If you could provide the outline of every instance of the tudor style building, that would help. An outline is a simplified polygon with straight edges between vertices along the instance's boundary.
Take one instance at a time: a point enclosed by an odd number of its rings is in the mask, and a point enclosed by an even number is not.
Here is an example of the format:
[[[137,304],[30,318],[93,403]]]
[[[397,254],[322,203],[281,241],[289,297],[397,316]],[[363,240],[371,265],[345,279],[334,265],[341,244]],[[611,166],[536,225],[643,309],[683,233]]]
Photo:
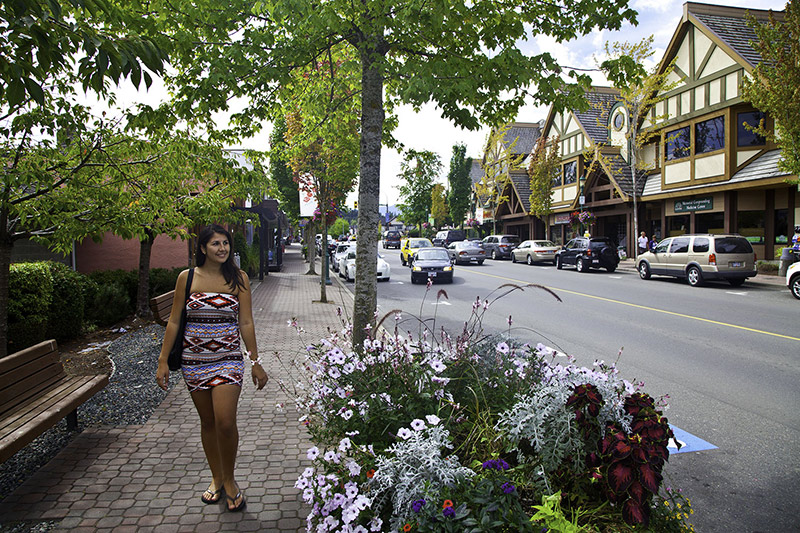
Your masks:
[[[624,247],[629,255],[634,254],[633,194],[637,194],[639,229],[658,238],[689,232],[737,232],[749,238],[759,258],[774,259],[790,239],[792,227],[800,222],[800,190],[787,180],[798,179],[779,170],[780,148],[751,132],[744,124],[756,125],[762,118],[769,129],[774,126],[772,119],[741,99],[741,80],[762,60],[750,44],[757,37],[746,21],[748,12],[759,20],[766,20],[770,12],[688,2],[684,5],[682,18],[660,63],[662,71],[674,60],[673,86],[645,119],[641,127],[656,132],[655,140],[638,152],[637,159],[645,164],[633,180],[629,164],[631,146],[625,136],[629,117],[614,88],[595,87],[586,95],[591,107],[588,111],[549,112],[540,133],[551,140],[558,138],[561,167],[551,189],[552,212],[543,222],[528,215],[530,189],[524,169],[511,173],[513,186],[508,203],[497,208],[498,231],[518,234],[523,238],[548,238],[560,244],[572,237],[575,230],[569,223],[572,211],[589,210],[597,217],[591,233],[608,236]],[[518,133],[519,122],[510,129],[506,137],[509,144]],[[516,152],[530,146],[519,141]]]

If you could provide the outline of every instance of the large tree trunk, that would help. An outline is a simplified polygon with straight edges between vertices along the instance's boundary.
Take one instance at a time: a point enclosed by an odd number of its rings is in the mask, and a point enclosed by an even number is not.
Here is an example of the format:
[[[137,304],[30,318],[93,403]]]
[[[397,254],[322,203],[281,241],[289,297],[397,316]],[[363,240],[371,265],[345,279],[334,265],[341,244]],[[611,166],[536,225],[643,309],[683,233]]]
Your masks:
[[[156,236],[151,231],[146,231],[146,238],[140,241],[140,255],[138,273],[138,284],[136,308],[136,315],[145,318],[151,316],[151,311],[149,305],[149,276],[152,247]]]
[[[7,356],[8,334],[9,280],[10,274],[10,269],[11,251],[14,243],[9,239],[4,230],[0,230],[0,358]]]
[[[353,317],[353,341],[356,348],[360,347],[369,334],[367,326],[373,327],[375,323],[374,317],[377,306],[377,263],[376,259],[378,239],[380,180],[380,160],[384,117],[383,100],[383,79],[374,55],[377,51],[371,46],[363,46],[361,50],[362,72],[362,103],[361,120],[359,201],[356,271]]]

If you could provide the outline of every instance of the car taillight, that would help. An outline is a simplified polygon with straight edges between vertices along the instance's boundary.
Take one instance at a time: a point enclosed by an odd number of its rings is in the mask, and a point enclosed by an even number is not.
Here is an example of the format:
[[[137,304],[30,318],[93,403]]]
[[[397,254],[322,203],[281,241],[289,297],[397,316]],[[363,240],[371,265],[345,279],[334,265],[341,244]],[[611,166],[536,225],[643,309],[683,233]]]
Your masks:
[[[508,244],[499,244],[500,249],[501,248],[505,248],[508,247]]]
[[[459,255],[467,255],[467,252],[463,251],[459,252]]]
[[[589,256],[593,255],[592,254],[592,250],[591,249],[587,249],[586,251],[586,255]]]
[[[708,259],[710,265],[716,265],[716,257],[714,253],[710,253]]]

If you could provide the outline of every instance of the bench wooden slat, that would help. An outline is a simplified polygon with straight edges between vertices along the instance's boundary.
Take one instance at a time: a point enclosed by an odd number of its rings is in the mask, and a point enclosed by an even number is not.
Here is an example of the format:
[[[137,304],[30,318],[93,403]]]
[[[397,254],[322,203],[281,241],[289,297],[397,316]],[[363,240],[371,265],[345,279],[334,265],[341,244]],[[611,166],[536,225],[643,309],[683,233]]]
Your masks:
[[[0,376],[21,366],[37,359],[45,354],[52,353],[58,354],[56,340],[48,340],[9,355],[4,358],[0,359]]]
[[[30,412],[26,417],[27,421],[18,419],[13,431],[7,434],[3,429],[3,437],[0,441],[0,462],[4,461],[31,442],[42,433],[53,426],[107,385],[109,381],[108,375],[99,375],[97,376],[81,376],[77,378],[70,378],[69,386],[48,403],[38,404],[34,412]]]
[[[11,385],[0,389],[0,416],[16,408],[51,387],[59,381],[66,378],[63,372],[60,362],[58,365],[51,365],[32,375],[13,381]]]
[[[156,322],[166,327],[170,315],[174,297],[174,290],[150,299],[150,307]]]
[[[79,376],[65,379],[43,394],[20,409],[10,412],[0,420],[0,433],[4,439],[6,434],[15,431],[20,427],[32,421],[37,417],[62,404],[68,405],[70,401],[70,396],[79,394],[87,384],[101,381],[108,376]]]

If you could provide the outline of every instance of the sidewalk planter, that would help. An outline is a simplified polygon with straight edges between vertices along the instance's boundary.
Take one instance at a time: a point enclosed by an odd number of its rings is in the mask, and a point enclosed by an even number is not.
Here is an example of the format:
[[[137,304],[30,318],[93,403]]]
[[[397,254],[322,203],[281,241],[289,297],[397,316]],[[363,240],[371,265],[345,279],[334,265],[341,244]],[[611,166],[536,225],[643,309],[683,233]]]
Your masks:
[[[634,385],[620,378],[616,367],[598,361],[593,368],[576,367],[572,358],[541,345],[533,346],[513,339],[510,334],[485,340],[479,326],[490,302],[478,299],[464,334],[455,338],[435,334],[420,321],[412,328],[397,315],[383,318],[396,326],[365,342],[362,353],[355,353],[350,344],[350,326],[308,348],[307,359],[298,370],[292,391],[314,444],[307,453],[314,466],[303,471],[295,485],[312,509],[306,520],[309,531],[495,531],[499,528],[510,531],[566,531],[574,519],[589,531],[600,531],[598,524],[618,523],[619,531],[629,531],[631,525],[648,525],[656,531],[690,531],[685,521],[691,510],[685,497],[661,489],[662,471],[669,454],[666,446],[673,434],[660,410],[662,405]]]

